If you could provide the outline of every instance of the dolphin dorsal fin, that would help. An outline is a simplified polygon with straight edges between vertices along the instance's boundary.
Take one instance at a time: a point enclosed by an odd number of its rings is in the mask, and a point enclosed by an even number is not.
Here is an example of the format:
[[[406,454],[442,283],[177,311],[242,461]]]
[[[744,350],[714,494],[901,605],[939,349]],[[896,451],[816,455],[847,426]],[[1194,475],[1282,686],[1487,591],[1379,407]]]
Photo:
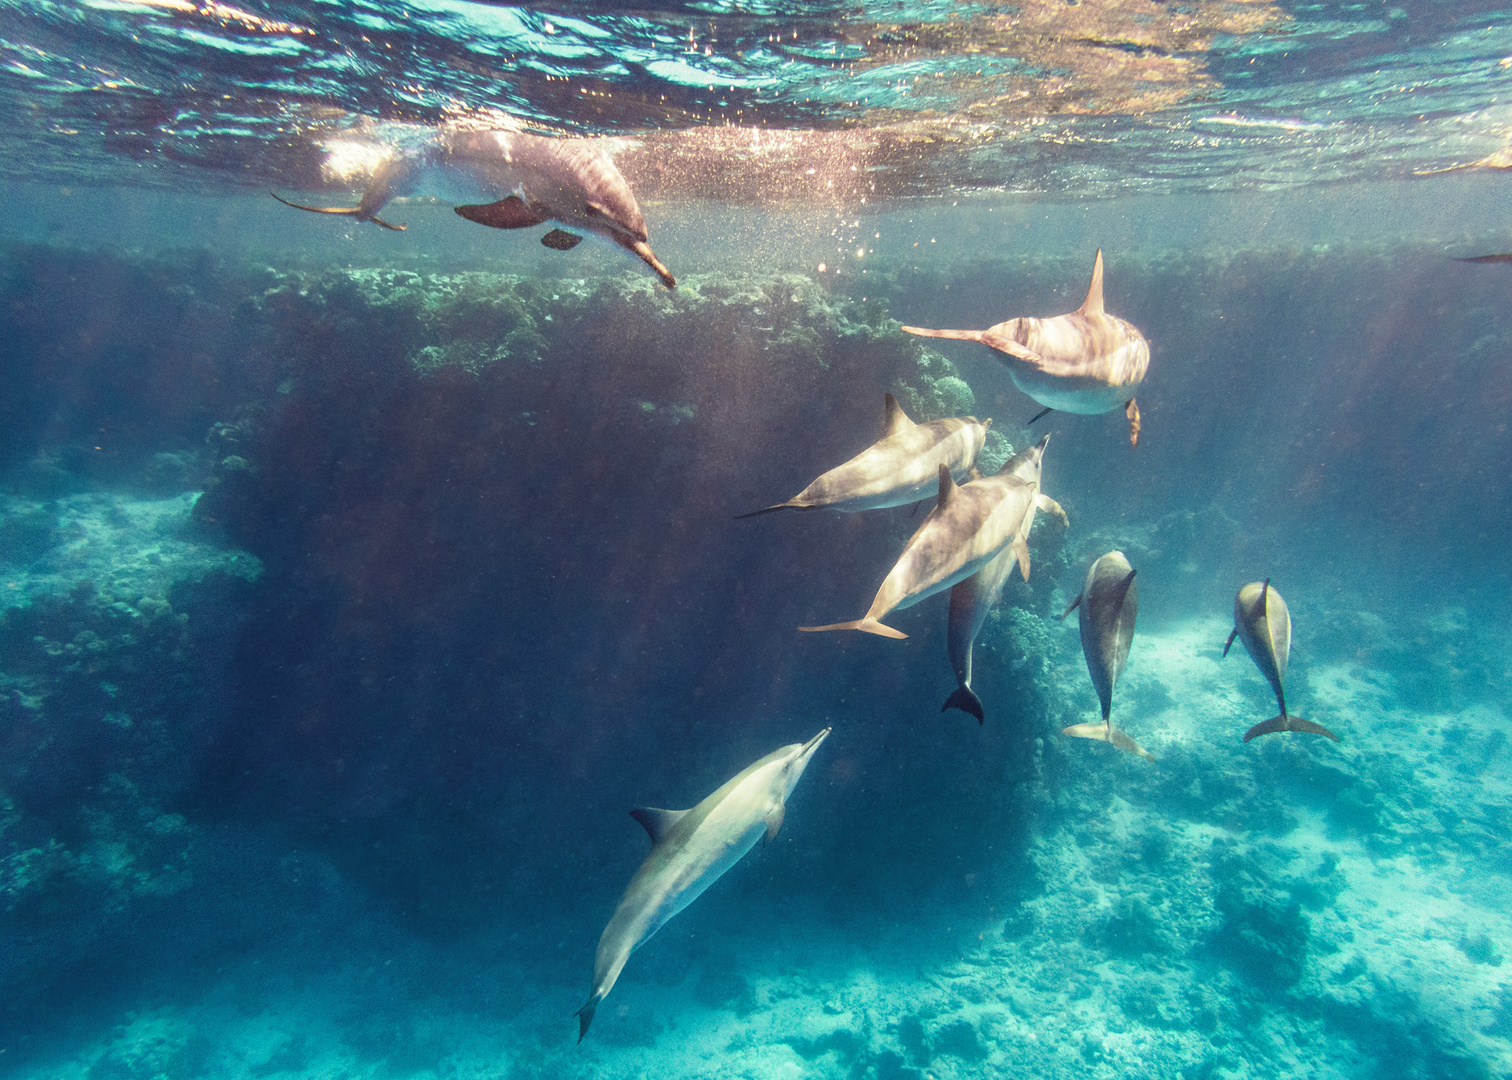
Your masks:
[[[1137,569],[1131,569],[1129,573],[1115,586],[1116,600],[1114,608],[1116,610],[1120,609],[1125,599],[1137,573]]]
[[[885,396],[885,412],[883,437],[887,438],[916,427],[915,422],[908,418],[892,394],[888,392]]]
[[[1083,304],[1079,310],[1079,314],[1086,316],[1100,316],[1104,314],[1103,290],[1103,261],[1100,247],[1097,252],[1090,284]]]
[[[655,846],[664,837],[688,811],[684,810],[670,810],[655,808],[637,808],[629,812],[646,830]]]
[[[946,507],[951,497],[957,489],[957,485],[953,481],[949,466],[943,463],[939,467],[939,488],[937,502],[937,508],[942,509]]]

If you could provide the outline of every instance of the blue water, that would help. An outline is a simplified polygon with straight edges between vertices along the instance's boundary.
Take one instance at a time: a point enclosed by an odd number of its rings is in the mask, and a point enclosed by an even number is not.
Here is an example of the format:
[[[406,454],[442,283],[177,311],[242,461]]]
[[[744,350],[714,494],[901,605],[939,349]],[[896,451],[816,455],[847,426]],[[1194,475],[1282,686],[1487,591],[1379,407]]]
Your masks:
[[[18,1078],[503,1077],[1495,1077],[1512,1075],[1511,749],[1512,324],[1507,267],[1452,258],[1512,251],[1499,170],[1503,145],[1512,14],[1488,5],[1091,4],[746,6],[110,3],[0,4],[5,186],[0,262],[0,1073]],[[943,595],[887,617],[908,640],[795,630],[859,616],[928,508],[735,517],[785,498],[877,438],[887,392],[917,421],[967,413],[994,419],[984,467],[1050,432],[1043,482],[1071,522],[1035,521],[1029,583],[1013,579],[975,646],[985,724],[952,710]],[[266,197],[353,206],[364,178],[336,175],[344,152],[413,144],[440,126],[514,123],[542,132],[608,137],[677,291],[595,242],[560,252],[416,199],[388,208],[408,231],[300,214]],[[755,759],[833,726],[789,801],[784,825],[634,954],[578,1045],[598,937],[648,847],[631,807],[691,807]],[[1121,413],[1042,418],[985,346],[905,336],[898,325],[973,327],[1075,308],[1101,247],[1107,305],[1150,339],[1138,449]],[[1060,732],[1099,715],[1070,604],[1093,558],[1117,547],[1138,571],[1139,621],[1112,715],[1157,761]],[[1286,598],[1294,625],[1287,707],[1341,735],[1241,737],[1277,703],[1239,645],[1223,657],[1238,586],[1265,578]]]

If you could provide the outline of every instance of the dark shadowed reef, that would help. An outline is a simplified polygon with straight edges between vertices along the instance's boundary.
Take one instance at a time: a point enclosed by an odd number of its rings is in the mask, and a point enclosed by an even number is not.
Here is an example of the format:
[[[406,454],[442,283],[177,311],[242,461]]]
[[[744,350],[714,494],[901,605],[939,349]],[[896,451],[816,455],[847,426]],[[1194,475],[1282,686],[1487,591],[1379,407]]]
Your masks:
[[[998,257],[924,271],[877,265],[862,292],[787,273],[692,275],[672,294],[643,279],[536,279],[485,273],[236,264],[205,255],[133,256],[15,245],[0,253],[0,597],[0,947],[0,1040],[17,1060],[43,1060],[68,1038],[91,1046],[90,1076],[305,1073],[331,1064],[321,1036],[292,1024],[264,1050],[208,1045],[190,1022],[102,1047],[93,1042],[120,1009],[202,996],[251,1016],[277,983],[245,966],[362,968],[331,1043],[361,1075],[413,1075],[458,1052],[453,1035],[413,1019],[417,1001],[524,1024],[514,1074],[574,1076],[646,1068],[643,1054],[696,1040],[656,991],[781,1032],[718,1037],[763,1070],[779,1051],[820,1076],[976,1075],[1002,1069],[1212,1076],[1261,1060],[1252,1075],[1306,1075],[1315,1055],[1340,1061],[1328,1075],[1504,1075],[1512,1017],[1501,962],[1509,840],[1507,598],[1512,320],[1499,270],[1450,264],[1427,248],[1291,249],[1110,258],[1107,303],[1146,329],[1154,354],[1137,454],[1118,417],[1054,417],[1044,482],[1072,523],[1036,525],[1032,586],[1016,581],[978,646],[986,725],[938,709],[951,687],[940,598],[897,616],[910,641],[796,633],[797,625],[856,617],[919,518],[908,511],[733,517],[783,498],[872,440],[889,390],[917,420],[973,412],[995,418],[992,459],[1025,442],[1032,406],[980,352],[925,349],[893,320],[965,327],[1076,306],[1088,260]],[[749,761],[832,723],[836,731],[797,792],[779,843],[739,869],[637,957],[583,1054],[564,1053],[594,939],[643,848],[628,807],[691,804]],[[1142,633],[1118,693],[1120,716],[1162,760],[1154,769],[1057,736],[1093,708],[1073,630],[1054,622],[1092,556],[1117,545],[1140,567]],[[1216,667],[1236,585],[1270,574],[1298,620],[1289,702],[1347,735],[1341,748],[1238,736],[1275,706],[1242,655]],[[1443,1005],[1443,981],[1459,980],[1462,1005]]]

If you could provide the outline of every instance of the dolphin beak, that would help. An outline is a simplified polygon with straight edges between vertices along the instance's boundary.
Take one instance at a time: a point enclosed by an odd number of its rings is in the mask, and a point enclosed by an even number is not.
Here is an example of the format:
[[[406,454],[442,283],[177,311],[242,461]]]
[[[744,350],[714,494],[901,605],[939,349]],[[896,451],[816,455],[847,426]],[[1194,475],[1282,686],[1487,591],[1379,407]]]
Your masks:
[[[1050,433],[1046,433],[1038,443],[1038,449],[1042,454],[1051,437]]]
[[[616,232],[613,239],[635,254],[653,270],[668,289],[676,289],[676,279],[656,257],[647,243],[643,240],[635,239]]]
[[[827,737],[831,733],[832,728],[826,727],[805,743],[798,755],[799,759],[806,760],[818,747]]]

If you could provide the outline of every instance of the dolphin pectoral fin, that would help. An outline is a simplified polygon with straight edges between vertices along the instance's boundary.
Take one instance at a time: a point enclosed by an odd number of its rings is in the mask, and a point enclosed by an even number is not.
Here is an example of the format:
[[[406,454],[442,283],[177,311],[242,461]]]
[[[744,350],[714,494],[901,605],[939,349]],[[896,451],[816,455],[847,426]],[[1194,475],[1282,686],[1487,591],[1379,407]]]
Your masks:
[[[882,624],[879,620],[867,618],[859,620],[819,626],[800,626],[799,630],[805,632],[818,632],[836,630],[858,630],[880,636],[897,639],[905,639],[909,636],[902,632]]]
[[[778,834],[785,818],[785,801],[777,801],[765,817],[766,829],[763,844],[770,843]]]
[[[949,696],[941,708],[942,713],[952,708],[958,709],[976,717],[980,724],[984,724],[984,711],[980,699],[970,687],[960,686]]]
[[[1336,742],[1342,741],[1338,736],[1325,727],[1305,719],[1284,713],[1251,727],[1242,740],[1246,743],[1262,735],[1279,732],[1298,732],[1322,735]]]
[[[1062,729],[1062,733],[1068,736],[1108,742],[1115,747],[1152,762],[1156,759],[1119,728],[1105,722],[1095,722],[1073,725]]]
[[[560,229],[553,229],[541,238],[541,244],[553,250],[565,251],[573,249],[582,241],[583,237]]]
[[[1131,447],[1137,448],[1141,427],[1141,419],[1136,399],[1132,398],[1125,405],[1126,416],[1129,422]]]
[[[1500,254],[1492,254],[1470,257],[1455,257],[1454,261],[1489,264],[1494,263],[1512,263],[1512,253],[1502,253]]]
[[[580,1020],[580,1030],[578,1042],[581,1043],[591,1024],[597,1007],[603,996],[601,993],[594,993],[582,1007],[575,1014]]]
[[[917,426],[903,411],[893,394],[887,393],[885,397],[885,409],[883,438],[887,438],[911,429]]]
[[[1028,582],[1030,573],[1030,555],[1026,541],[1023,536],[1017,536],[1009,546],[1015,557],[1024,580]]]
[[[1069,519],[1060,504],[1042,493],[1037,493],[1035,497],[1035,505],[1040,512],[1046,513],[1058,519],[1064,527],[1069,528]]]
[[[1044,408],[1028,421],[1028,427],[1032,424],[1055,410],[1051,407],[1047,407]]]
[[[631,810],[630,815],[644,827],[654,844],[659,843],[666,834],[688,811],[684,810],[670,810],[646,807]]]
[[[534,206],[528,205],[518,195],[512,195],[493,203],[485,204],[457,205],[453,210],[465,219],[487,226],[502,229],[515,229],[535,226],[549,220],[549,215],[541,212]]]
[[[1082,601],[1082,595],[1078,594],[1076,598],[1071,602],[1061,616],[1058,617],[1058,621],[1063,621]]]
[[[1223,648],[1222,657],[1226,657],[1238,633],[1237,625],[1231,632],[1227,639]]]
[[[375,216],[364,213],[361,208],[317,207],[294,203],[279,196],[275,193],[269,192],[275,199],[284,205],[310,212],[326,214],[357,217],[361,220],[369,220],[390,231],[403,231],[407,230],[407,225],[395,225]]]

